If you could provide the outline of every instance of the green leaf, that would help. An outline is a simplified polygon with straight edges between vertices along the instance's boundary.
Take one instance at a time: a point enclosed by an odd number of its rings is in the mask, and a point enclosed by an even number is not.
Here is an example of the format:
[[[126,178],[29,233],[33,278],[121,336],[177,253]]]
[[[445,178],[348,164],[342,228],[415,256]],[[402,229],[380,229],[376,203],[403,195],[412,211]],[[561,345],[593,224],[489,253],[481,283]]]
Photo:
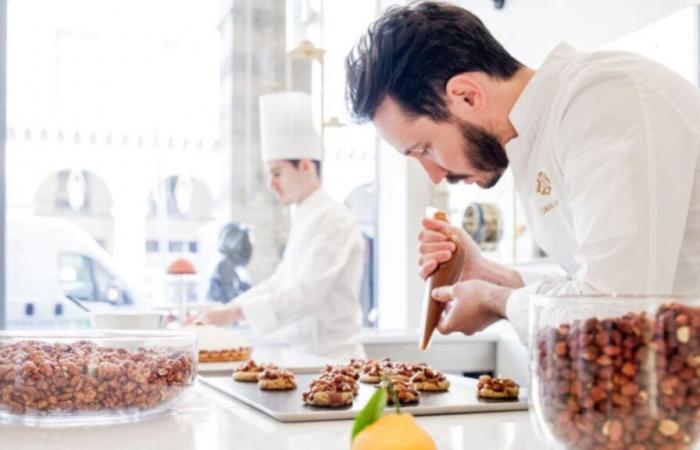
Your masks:
[[[399,398],[397,393],[394,389],[391,380],[385,373],[382,377],[382,385],[383,389],[387,392],[389,396],[391,396],[394,405],[395,413],[400,415],[400,403]]]
[[[387,398],[385,390],[382,388],[378,388],[362,410],[357,415],[354,422],[351,437],[351,441],[364,429],[376,421],[382,416],[387,404]]]
[[[395,410],[395,414],[400,414],[400,403],[399,398],[397,393],[393,387],[391,381],[386,381],[386,389],[389,393],[389,395],[391,395]]]

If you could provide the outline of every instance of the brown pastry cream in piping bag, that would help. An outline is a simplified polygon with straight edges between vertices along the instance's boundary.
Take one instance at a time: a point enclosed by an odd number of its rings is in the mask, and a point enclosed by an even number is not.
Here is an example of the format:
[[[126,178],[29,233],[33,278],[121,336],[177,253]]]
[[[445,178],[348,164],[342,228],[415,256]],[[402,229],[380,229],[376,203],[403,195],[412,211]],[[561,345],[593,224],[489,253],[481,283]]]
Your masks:
[[[422,318],[421,322],[422,336],[419,344],[420,350],[426,350],[429,345],[431,338],[444,310],[445,304],[432,298],[431,293],[433,289],[453,284],[457,282],[463,269],[465,255],[465,251],[461,245],[456,235],[451,233],[446,236],[454,242],[456,249],[449,260],[439,264],[435,271],[426,279],[426,288],[423,303]],[[433,219],[448,222],[445,212],[439,211],[434,214]]]

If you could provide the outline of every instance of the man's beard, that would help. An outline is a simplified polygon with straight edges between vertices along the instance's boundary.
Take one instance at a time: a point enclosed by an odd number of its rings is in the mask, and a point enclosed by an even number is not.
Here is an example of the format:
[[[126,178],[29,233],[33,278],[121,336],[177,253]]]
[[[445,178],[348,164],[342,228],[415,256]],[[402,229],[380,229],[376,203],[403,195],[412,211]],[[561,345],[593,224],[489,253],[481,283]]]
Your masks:
[[[508,165],[509,161],[505,150],[494,134],[484,129],[460,120],[456,118],[455,122],[460,129],[463,139],[462,147],[464,155],[471,167],[481,172],[488,174],[485,184],[480,186],[484,188],[491,188],[498,182]],[[447,181],[454,184],[466,178],[465,175],[449,173],[446,177]]]

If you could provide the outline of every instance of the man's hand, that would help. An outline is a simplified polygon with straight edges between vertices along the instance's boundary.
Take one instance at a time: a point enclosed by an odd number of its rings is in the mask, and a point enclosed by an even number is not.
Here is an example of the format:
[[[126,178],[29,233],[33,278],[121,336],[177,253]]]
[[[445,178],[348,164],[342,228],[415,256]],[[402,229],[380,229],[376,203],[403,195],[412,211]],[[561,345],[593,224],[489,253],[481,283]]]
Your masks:
[[[219,307],[205,311],[194,321],[213,325],[220,326],[231,325],[229,324],[243,320],[244,316],[242,309],[237,305],[226,305],[228,306]]]
[[[465,250],[465,262],[460,280],[467,280],[476,278],[485,260],[476,244],[463,229],[451,225],[444,221],[425,218],[421,221],[423,228],[418,235],[419,245],[419,274],[424,279],[434,272],[439,263],[448,261],[456,249],[454,243],[447,238],[447,234],[453,234],[457,236],[458,240]]]
[[[477,280],[470,280],[457,283],[453,285],[434,289],[432,293],[434,299],[442,302],[447,303],[445,310],[437,328],[440,333],[447,334],[457,331],[469,335],[482,330],[488,326],[505,317],[506,303],[512,289]]]

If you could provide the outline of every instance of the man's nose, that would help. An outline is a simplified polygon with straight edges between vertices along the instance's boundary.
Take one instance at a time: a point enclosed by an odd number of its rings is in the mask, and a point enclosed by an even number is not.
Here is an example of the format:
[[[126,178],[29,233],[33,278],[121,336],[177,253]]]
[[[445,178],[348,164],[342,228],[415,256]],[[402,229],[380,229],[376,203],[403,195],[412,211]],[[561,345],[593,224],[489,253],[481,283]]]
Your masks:
[[[419,162],[424,169],[428,175],[430,179],[433,184],[438,184],[445,178],[449,171],[434,163],[424,160],[420,160]]]

